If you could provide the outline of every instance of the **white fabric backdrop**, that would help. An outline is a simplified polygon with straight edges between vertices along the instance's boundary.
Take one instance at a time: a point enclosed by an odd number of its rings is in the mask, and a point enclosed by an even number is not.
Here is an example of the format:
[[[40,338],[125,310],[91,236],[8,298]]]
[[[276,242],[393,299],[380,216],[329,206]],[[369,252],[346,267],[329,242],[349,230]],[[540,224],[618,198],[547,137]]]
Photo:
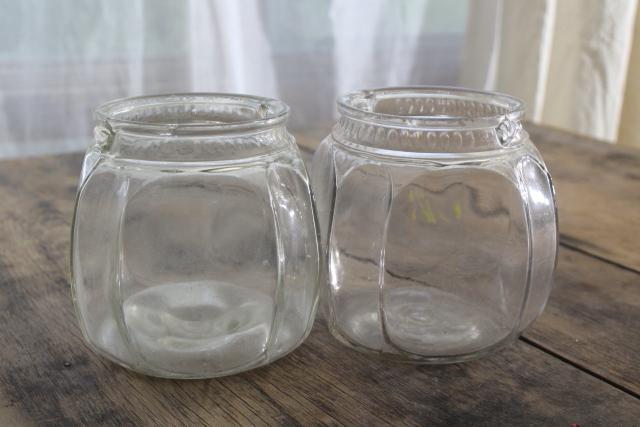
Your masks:
[[[374,86],[397,84],[455,84],[466,22],[467,0],[403,0],[350,0],[334,1],[246,0],[224,1],[190,0],[183,2],[168,0],[61,0],[54,2],[0,0],[0,105],[0,158],[83,149],[91,138],[91,111],[100,103],[118,97],[184,91],[215,91],[248,93],[283,98],[293,109],[290,126],[294,128],[324,126],[334,118],[335,98],[344,91]]]
[[[621,125],[620,118],[625,96],[636,95],[627,91],[628,66],[633,40],[637,0],[490,0],[470,3],[470,19],[463,59],[461,84],[512,93],[526,101],[530,119],[611,142],[616,140]]]
[[[637,0],[407,0],[234,0],[59,0],[55,2],[0,0],[0,158],[84,149],[91,137],[91,111],[99,104],[113,98],[143,94],[188,91],[215,91],[249,93],[281,98],[293,108],[289,124],[292,129],[326,127],[335,117],[335,97],[346,91],[368,87],[417,84],[458,85],[510,92],[526,100],[530,119],[613,142],[620,132],[628,143],[639,144],[640,137],[630,131],[640,108],[640,82],[627,70],[633,45]]]

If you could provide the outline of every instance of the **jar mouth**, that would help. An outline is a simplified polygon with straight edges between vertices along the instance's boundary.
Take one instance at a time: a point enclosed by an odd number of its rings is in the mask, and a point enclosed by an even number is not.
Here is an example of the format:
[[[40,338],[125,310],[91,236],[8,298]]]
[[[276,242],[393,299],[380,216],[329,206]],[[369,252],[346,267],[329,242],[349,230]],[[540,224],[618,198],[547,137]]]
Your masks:
[[[338,110],[341,114],[350,118],[388,127],[443,130],[477,129],[499,126],[504,120],[517,121],[521,120],[524,114],[524,103],[515,97],[497,92],[479,91],[455,87],[422,86],[395,87],[356,91],[342,96],[338,101]]]
[[[96,120],[103,122],[113,129],[122,128],[138,133],[173,134],[183,132],[200,134],[226,132],[240,130],[256,130],[269,128],[284,122],[288,115],[289,107],[284,103],[275,99],[241,94],[215,93],[180,93],[136,97],[117,99],[103,104],[96,109],[95,114]]]

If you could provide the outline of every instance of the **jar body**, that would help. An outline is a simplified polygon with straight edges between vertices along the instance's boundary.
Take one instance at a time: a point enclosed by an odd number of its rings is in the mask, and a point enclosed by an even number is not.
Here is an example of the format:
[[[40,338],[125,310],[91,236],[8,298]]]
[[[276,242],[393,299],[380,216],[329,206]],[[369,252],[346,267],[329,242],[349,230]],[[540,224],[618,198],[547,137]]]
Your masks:
[[[539,154],[522,130],[511,143],[515,148],[457,155],[423,155],[419,158],[390,155],[387,150],[402,144],[402,133],[375,125],[343,118],[317,150],[312,168],[312,181],[321,224],[323,246],[327,262],[327,282],[323,291],[324,312],[333,335],[349,347],[402,360],[431,363],[455,362],[479,356],[512,340],[541,313],[550,292],[556,257],[557,235],[555,203],[551,181]],[[440,149],[458,141],[460,146],[479,137],[491,139],[496,133],[448,130],[430,135]],[[429,144],[428,132],[420,133],[404,133],[411,144]],[[368,150],[372,137],[384,141],[386,152]]]
[[[316,306],[319,259],[317,235],[307,176],[294,141],[283,127],[258,136],[199,136],[163,138],[111,132],[109,144],[98,143],[87,152],[73,222],[72,266],[74,299],[83,334],[93,350],[127,367],[150,375],[178,378],[199,378],[220,376],[256,367],[281,357],[299,345],[310,331]],[[249,157],[238,156],[238,150],[252,150]],[[217,160],[223,153],[232,154],[233,159]]]

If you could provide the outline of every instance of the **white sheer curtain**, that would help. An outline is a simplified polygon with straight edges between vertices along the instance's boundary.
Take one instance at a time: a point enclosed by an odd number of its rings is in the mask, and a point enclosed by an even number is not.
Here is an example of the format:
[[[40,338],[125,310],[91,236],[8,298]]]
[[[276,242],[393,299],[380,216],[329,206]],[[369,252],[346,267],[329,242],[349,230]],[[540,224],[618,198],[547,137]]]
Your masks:
[[[343,0],[333,2],[330,12],[333,33],[336,37],[336,88],[338,93],[345,92],[357,87],[372,87],[381,84],[395,86],[405,84],[411,81],[411,75],[416,58],[416,52],[424,16],[429,4],[428,0],[412,1],[409,8],[406,3],[400,2],[393,3],[385,0],[369,0],[364,8],[361,0]]]
[[[339,94],[359,88],[409,84],[462,85],[512,93],[528,102],[528,119],[603,139],[640,145],[638,118],[640,111],[640,53],[638,25],[634,30],[638,0],[381,0],[185,0],[45,0],[0,1],[0,158],[84,149],[91,137],[91,111],[100,103],[117,97],[185,91],[215,91],[249,93],[281,98],[293,108],[289,125],[294,129],[324,128],[335,118],[335,99]]]
[[[271,47],[265,33],[259,7],[259,0],[252,0],[207,2],[200,0],[189,0],[187,35],[189,44],[190,86],[201,91],[214,91],[225,90],[231,92],[253,93],[273,97],[278,96],[277,92],[274,67],[272,59]]]
[[[41,154],[83,149],[91,138],[91,111],[101,102],[118,97],[184,91],[218,91],[248,93],[283,98],[292,108],[291,127],[298,128],[324,126],[333,119],[335,97],[344,91],[373,86],[409,84],[456,84],[466,18],[467,0],[369,0],[324,1],[258,0],[190,0],[183,2],[171,0],[60,0],[54,2],[0,0],[0,157]]]

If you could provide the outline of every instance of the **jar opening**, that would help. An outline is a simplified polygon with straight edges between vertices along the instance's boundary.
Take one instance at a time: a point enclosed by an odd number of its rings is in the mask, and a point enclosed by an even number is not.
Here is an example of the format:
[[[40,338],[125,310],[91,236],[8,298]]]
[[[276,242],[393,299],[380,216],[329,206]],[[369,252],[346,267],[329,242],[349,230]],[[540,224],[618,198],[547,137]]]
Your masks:
[[[514,149],[521,145],[524,134],[521,122],[524,111],[524,104],[516,98],[503,94],[448,87],[396,87],[352,92],[338,99],[338,109],[342,116],[332,132],[334,139],[353,148],[387,157],[418,158],[466,158],[478,154],[484,156],[496,150]]]
[[[96,125],[94,131],[97,147],[117,159],[152,162],[174,162],[181,163],[245,161],[277,152],[287,147],[289,136],[284,126],[288,113],[288,106],[279,100],[245,95],[206,93],[191,93],[187,94],[155,95],[115,100],[102,105],[95,111]]]
[[[523,102],[509,95],[450,87],[399,87],[357,91],[342,96],[337,102],[340,113],[349,117],[385,126],[411,128],[476,128],[497,126],[506,118],[512,121],[520,121],[524,112]]]
[[[101,105],[95,112],[96,120],[108,123],[112,128],[125,127],[129,130],[154,133],[173,132],[181,130],[203,132],[213,132],[248,129],[265,128],[284,122],[288,114],[288,107],[283,102],[268,98],[245,95],[214,93],[187,93],[179,94],[145,96],[114,100]]]

